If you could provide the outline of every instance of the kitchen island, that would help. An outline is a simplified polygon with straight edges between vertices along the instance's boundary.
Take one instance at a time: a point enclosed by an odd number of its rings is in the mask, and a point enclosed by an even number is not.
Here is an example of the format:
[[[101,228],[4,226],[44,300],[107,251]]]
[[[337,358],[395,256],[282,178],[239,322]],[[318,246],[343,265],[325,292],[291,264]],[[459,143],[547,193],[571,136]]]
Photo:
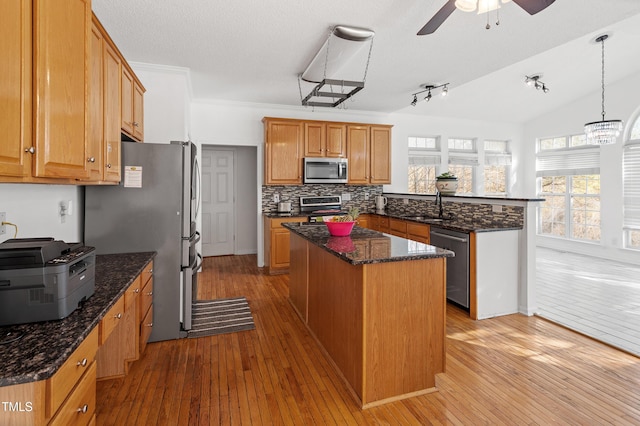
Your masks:
[[[362,409],[435,390],[435,375],[445,371],[446,258],[454,256],[452,252],[432,246],[356,226],[349,237],[331,237],[325,226],[286,223],[285,227],[291,231],[290,300],[299,315],[340,373]]]

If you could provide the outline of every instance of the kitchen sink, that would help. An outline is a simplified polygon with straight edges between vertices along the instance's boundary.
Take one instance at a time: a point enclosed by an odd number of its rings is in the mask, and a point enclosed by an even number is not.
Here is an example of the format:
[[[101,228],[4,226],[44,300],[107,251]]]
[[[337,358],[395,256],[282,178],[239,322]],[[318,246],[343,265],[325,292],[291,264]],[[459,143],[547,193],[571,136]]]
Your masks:
[[[402,216],[403,218],[413,220],[424,222],[433,223],[440,223],[445,221],[447,219],[441,218],[436,218],[428,216],[416,215],[414,216]]]

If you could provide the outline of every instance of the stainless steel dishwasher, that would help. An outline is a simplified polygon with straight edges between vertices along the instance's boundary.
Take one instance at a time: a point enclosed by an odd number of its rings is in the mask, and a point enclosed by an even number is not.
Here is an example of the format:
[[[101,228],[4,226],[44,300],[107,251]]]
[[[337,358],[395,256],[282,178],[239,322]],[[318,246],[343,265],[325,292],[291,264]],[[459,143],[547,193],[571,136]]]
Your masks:
[[[430,244],[434,246],[446,249],[455,252],[455,257],[446,259],[446,295],[448,299],[467,309],[469,309],[469,234],[465,233],[432,227],[430,233]]]

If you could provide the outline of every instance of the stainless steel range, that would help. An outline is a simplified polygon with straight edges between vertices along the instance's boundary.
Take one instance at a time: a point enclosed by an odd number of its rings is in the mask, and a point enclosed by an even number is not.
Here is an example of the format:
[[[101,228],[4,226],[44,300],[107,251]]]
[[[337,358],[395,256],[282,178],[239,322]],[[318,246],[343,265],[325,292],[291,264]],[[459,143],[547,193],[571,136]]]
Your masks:
[[[300,212],[309,214],[307,222],[311,224],[316,223],[323,223],[325,216],[343,216],[347,214],[346,212],[342,211],[342,200],[340,195],[333,195],[329,196],[300,196]]]

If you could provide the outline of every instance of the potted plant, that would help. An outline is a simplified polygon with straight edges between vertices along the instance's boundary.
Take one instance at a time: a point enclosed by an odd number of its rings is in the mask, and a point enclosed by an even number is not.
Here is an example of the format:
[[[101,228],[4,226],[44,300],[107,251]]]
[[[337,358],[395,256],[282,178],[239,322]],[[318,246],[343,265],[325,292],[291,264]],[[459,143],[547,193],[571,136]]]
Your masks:
[[[445,172],[436,177],[436,188],[438,192],[445,195],[450,194],[455,194],[458,186],[458,178],[453,174],[449,172]]]

